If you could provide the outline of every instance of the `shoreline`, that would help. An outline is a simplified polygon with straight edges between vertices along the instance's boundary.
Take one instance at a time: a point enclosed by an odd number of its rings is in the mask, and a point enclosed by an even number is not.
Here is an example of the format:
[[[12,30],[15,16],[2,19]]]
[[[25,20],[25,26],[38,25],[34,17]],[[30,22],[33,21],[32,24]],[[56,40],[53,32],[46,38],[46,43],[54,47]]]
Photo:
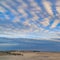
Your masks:
[[[48,54],[46,53],[55,54],[53,53],[57,54],[60,54],[60,52],[51,52],[45,51],[47,52],[43,51],[18,51],[12,50],[10,51],[0,51],[0,56],[5,55],[23,55],[25,53],[44,53]]]
[[[0,60],[60,60],[60,51],[59,53],[55,52],[43,52],[37,51],[39,52],[35,51],[0,51]]]

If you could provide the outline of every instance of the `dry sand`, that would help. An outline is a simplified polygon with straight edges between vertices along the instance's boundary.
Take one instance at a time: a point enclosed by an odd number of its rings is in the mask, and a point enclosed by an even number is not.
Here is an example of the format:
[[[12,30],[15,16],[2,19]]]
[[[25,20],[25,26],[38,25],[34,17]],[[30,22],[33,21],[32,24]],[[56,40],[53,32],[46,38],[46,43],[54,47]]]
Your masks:
[[[24,55],[6,55],[0,56],[0,60],[60,60],[60,53],[50,52],[19,52]]]

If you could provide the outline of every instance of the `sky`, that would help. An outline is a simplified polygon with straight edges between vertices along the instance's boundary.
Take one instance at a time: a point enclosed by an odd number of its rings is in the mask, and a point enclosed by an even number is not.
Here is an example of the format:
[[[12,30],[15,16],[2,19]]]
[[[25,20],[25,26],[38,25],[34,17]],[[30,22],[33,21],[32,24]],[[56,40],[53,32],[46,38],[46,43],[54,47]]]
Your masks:
[[[60,42],[60,0],[0,0],[0,37],[15,38],[30,38],[35,39],[48,40]]]

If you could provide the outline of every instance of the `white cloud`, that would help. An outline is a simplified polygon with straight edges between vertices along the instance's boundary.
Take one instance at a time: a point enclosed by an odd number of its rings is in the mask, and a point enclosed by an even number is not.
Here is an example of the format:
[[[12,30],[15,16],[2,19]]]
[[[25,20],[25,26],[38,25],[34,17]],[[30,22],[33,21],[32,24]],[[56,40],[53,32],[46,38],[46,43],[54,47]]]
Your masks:
[[[60,22],[59,20],[55,20],[50,28],[54,28],[57,27],[57,26]]]
[[[22,0],[17,0],[18,2],[22,4],[21,8],[22,7],[25,8],[29,6]]]
[[[56,6],[60,6],[60,0],[57,0],[55,4]]]
[[[19,22],[20,22],[18,15],[17,18],[16,16],[12,22],[16,23]]]
[[[18,7],[18,9],[19,13],[20,13],[25,17],[27,17],[28,16],[26,12],[25,12],[23,8]]]
[[[43,26],[47,26],[51,23],[50,22],[49,18],[44,18],[44,20],[40,22]]]
[[[51,3],[47,1],[43,1],[44,6],[46,10],[49,14],[53,16],[53,11],[52,10]]]
[[[56,9],[59,14],[60,14],[60,6],[57,6]]]

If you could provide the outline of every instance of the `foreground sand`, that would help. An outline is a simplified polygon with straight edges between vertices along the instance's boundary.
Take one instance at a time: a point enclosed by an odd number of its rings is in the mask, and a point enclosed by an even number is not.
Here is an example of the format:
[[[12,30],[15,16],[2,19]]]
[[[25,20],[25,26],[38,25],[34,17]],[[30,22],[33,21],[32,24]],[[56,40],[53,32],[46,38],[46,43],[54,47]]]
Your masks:
[[[48,52],[11,52],[14,53],[21,53],[21,55],[11,55],[13,54],[0,55],[0,60],[60,60],[60,53]]]

